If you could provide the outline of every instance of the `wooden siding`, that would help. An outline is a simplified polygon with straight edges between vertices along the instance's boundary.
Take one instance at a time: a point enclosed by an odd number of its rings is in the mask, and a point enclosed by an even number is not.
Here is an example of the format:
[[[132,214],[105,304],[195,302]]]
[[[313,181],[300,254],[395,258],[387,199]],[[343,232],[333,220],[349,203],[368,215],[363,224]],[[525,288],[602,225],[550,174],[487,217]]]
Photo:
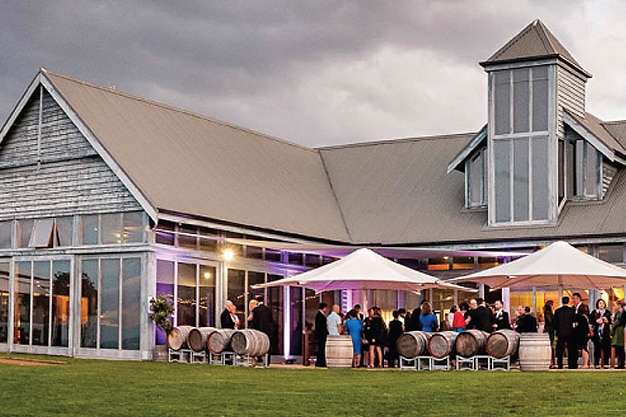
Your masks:
[[[141,210],[140,206],[134,198],[83,136],[50,95],[44,92],[41,113],[41,140],[38,145],[40,108],[39,89],[32,97],[0,146],[0,220],[15,218],[30,218],[76,214]]]
[[[564,109],[577,116],[583,118],[585,117],[585,86],[586,82],[575,75],[561,65],[557,65],[557,115],[558,137],[563,137],[563,111]]]

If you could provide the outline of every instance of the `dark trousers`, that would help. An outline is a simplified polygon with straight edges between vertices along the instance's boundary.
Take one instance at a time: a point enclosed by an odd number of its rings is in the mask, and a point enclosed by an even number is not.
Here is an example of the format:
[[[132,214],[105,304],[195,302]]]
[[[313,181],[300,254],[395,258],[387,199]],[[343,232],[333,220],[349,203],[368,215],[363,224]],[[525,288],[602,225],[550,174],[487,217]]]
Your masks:
[[[607,336],[601,340],[593,339],[594,349],[594,365],[600,365],[601,353],[604,353],[603,364],[601,365],[608,366],[610,358],[611,350],[610,340]]]
[[[626,355],[624,346],[614,346],[615,352],[615,354],[617,358],[617,367],[620,369],[624,369],[625,365],[625,357]]]
[[[562,336],[558,336],[556,350],[557,367],[562,370],[563,366],[563,358],[565,349],[567,346],[568,358],[568,369],[577,369],[578,365],[578,351],[577,346],[573,337]]]
[[[323,338],[318,339],[317,354],[315,366],[318,367],[325,367],[327,366],[326,361],[325,348],[327,339],[325,337]]]

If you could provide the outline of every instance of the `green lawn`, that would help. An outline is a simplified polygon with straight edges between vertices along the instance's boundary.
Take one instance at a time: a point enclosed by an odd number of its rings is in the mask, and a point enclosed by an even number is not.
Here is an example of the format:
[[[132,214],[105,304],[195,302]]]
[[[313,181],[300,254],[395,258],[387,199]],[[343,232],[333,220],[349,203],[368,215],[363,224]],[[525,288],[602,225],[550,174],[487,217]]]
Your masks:
[[[585,372],[486,372],[457,371],[441,372],[386,370],[242,368],[190,364],[45,358],[63,361],[63,365],[39,366],[0,364],[0,416],[46,416],[50,415],[77,416],[285,416],[311,415],[324,416],[397,416],[404,415],[443,416],[512,415],[565,416],[616,415],[626,410],[626,372],[599,371]],[[13,358],[34,357],[12,354]]]

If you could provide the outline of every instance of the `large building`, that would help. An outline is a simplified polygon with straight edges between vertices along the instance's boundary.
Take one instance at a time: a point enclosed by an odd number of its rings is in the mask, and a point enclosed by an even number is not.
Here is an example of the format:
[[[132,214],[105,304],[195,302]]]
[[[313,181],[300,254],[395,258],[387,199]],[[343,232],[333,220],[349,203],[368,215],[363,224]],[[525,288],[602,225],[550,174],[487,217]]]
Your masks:
[[[327,263],[357,247],[369,247],[406,265],[446,278],[499,264],[520,251],[531,251],[556,240],[565,240],[598,257],[623,265],[626,236],[626,122],[605,122],[584,111],[586,81],[591,77],[540,21],[533,22],[482,64],[488,76],[488,119],[480,132],[395,140],[312,149],[45,70],[38,73],[0,131],[0,350],[91,357],[150,359],[162,338],[148,318],[150,298],[160,293],[168,295],[175,304],[175,325],[214,326],[226,298],[234,301],[244,323],[250,297],[263,291],[279,325],[276,352],[285,356],[300,355],[303,322],[312,320],[319,297],[300,288],[251,289],[251,285],[268,282]],[[419,300],[411,294],[390,291],[367,294],[369,300],[387,308],[414,307]],[[551,293],[530,290],[507,294],[510,304],[541,304]],[[441,313],[466,295],[450,291],[434,291],[427,294]],[[340,290],[320,297],[348,305],[359,300],[360,294]],[[623,291],[607,289],[606,297],[623,297]],[[232,260],[222,256],[232,250]]]

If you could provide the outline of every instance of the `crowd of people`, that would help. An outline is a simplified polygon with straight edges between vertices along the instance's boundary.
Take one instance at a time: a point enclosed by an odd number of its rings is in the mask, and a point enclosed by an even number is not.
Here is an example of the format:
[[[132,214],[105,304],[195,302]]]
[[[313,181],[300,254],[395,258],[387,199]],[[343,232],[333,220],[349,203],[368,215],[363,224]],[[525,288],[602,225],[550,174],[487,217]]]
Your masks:
[[[400,366],[396,342],[403,332],[415,331],[434,332],[441,330],[460,332],[470,329],[478,329],[489,333],[503,329],[510,329],[520,333],[529,333],[541,331],[548,333],[552,349],[551,367],[563,368],[563,356],[567,355],[569,369],[576,369],[581,357],[583,369],[590,367],[589,345],[593,345],[593,362],[596,368],[609,366],[612,347],[614,350],[618,369],[624,369],[624,329],[626,318],[622,301],[614,303],[613,311],[608,311],[605,300],[599,299],[591,313],[578,292],[572,295],[573,306],[569,306],[569,297],[563,297],[562,306],[554,310],[554,302],[548,299],[543,309],[543,329],[529,306],[518,306],[512,319],[506,311],[502,300],[496,300],[491,306],[479,297],[452,307],[449,314],[440,322],[434,313],[431,304],[425,300],[411,312],[403,308],[394,311],[388,324],[383,320],[381,308],[375,306],[368,309],[366,318],[362,312],[359,304],[343,315],[338,304],[331,307],[321,302],[315,321],[315,338],[317,342],[316,367],[326,367],[325,346],[328,335],[350,335],[353,347],[353,367],[383,367],[386,359],[389,368]]]

